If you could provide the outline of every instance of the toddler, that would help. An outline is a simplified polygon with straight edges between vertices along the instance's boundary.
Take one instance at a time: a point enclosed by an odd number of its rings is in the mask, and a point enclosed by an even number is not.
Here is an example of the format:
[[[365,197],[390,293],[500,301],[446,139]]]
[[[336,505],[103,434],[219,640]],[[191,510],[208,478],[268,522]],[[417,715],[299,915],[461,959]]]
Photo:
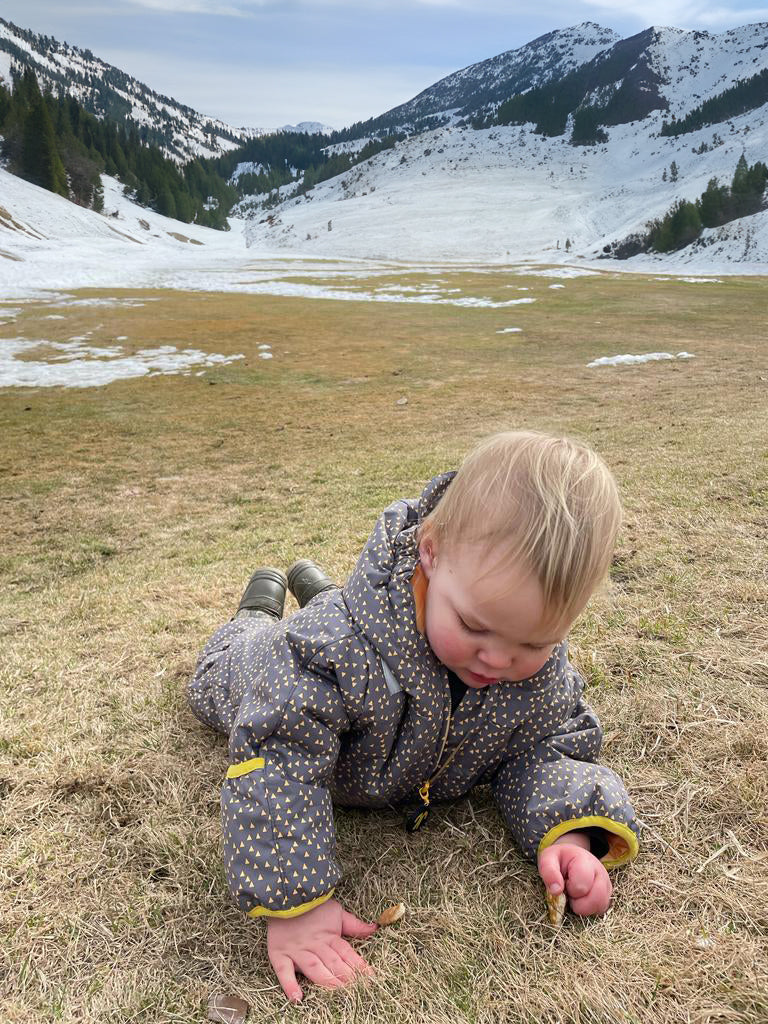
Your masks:
[[[338,588],[310,561],[297,562],[287,578],[275,568],[254,572],[234,619],[217,631],[200,657],[187,694],[199,719],[229,736],[230,764],[221,797],[225,869],[233,896],[246,915],[266,917],[269,959],[289,1000],[302,999],[296,972],[323,986],[339,987],[370,967],[344,938],[369,936],[376,928],[346,911],[332,895],[342,873],[336,858],[332,805],[402,809],[410,832],[424,823],[433,801],[456,799],[486,783],[524,856],[535,861],[549,893],[565,893],[577,915],[603,914],[611,898],[608,871],[636,855],[638,827],[623,784],[610,770],[596,763],[603,731],[583,696],[584,681],[568,660],[566,636],[608,568],[621,515],[615,481],[598,455],[572,440],[519,430],[490,437],[467,456],[459,470],[431,479],[419,498],[395,501],[382,513],[344,588]],[[288,584],[302,608],[281,619]]]

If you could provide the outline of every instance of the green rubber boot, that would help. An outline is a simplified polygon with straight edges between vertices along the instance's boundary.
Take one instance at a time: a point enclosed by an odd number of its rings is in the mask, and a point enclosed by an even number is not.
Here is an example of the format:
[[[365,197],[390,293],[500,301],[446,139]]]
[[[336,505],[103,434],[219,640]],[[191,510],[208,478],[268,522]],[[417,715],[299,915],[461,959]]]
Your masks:
[[[256,570],[250,578],[238,606],[237,615],[263,612],[278,620],[282,618],[286,596],[287,578],[281,570],[271,567],[265,567]]]
[[[316,563],[308,559],[302,559],[297,561],[289,568],[287,576],[288,588],[295,597],[300,608],[304,607],[308,602],[318,594],[325,591],[339,588],[337,584],[332,581]]]

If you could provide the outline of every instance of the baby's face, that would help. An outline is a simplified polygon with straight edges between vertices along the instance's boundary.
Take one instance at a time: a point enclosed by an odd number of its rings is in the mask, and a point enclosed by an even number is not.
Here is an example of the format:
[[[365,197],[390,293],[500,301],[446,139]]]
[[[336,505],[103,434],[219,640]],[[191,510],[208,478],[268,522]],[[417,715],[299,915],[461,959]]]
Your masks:
[[[425,538],[420,545],[421,566],[429,581],[426,598],[425,625],[427,638],[436,657],[469,687],[480,688],[504,681],[521,681],[535,674],[547,662],[555,647],[567,633],[569,624],[553,627],[548,623],[541,585],[523,566],[494,570],[501,560],[473,545],[460,545],[438,552],[435,542]]]

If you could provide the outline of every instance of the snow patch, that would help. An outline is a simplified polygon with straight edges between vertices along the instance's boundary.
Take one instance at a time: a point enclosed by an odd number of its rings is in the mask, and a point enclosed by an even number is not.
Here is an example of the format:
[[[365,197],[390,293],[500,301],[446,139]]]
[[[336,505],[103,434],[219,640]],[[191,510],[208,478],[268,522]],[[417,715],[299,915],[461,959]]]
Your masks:
[[[713,284],[718,283],[722,283],[721,279],[714,278],[692,277],[681,277],[676,280],[687,283],[709,283]]]
[[[366,291],[344,290],[283,280],[275,280],[249,283],[246,290],[250,294],[263,294],[344,301],[355,301],[450,305],[467,308],[503,308],[516,305],[533,303],[538,300],[532,298],[525,298],[502,301],[495,301],[488,297],[477,297],[445,298],[437,294],[406,294],[404,289],[398,292]]]
[[[572,267],[546,268],[537,268],[533,266],[528,266],[517,269],[515,272],[521,274],[551,278],[564,278],[564,279],[595,276],[599,276],[599,272],[595,271]]]
[[[657,352],[638,355],[628,354],[618,355],[610,357],[601,357],[587,364],[587,367],[593,367],[613,365],[638,364],[653,361],[683,359],[691,359],[696,357],[692,354],[684,351],[676,354],[676,355],[664,352]]]
[[[0,388],[17,387],[99,387],[115,381],[138,377],[179,374],[188,375],[192,367],[224,365],[245,358],[242,354],[228,356],[191,349],[180,350],[171,345],[150,349],[143,349],[127,356],[122,346],[87,346],[80,340],[57,342],[17,338],[0,341]],[[48,359],[33,360],[24,357],[39,350],[45,355],[48,349]]]

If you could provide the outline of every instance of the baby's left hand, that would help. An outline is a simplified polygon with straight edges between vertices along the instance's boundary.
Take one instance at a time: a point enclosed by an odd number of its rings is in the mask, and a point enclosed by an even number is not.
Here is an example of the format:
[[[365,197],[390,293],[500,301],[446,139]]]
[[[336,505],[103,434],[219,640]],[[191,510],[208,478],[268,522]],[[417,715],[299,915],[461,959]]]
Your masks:
[[[555,894],[566,891],[570,906],[575,913],[584,916],[604,913],[610,904],[612,884],[604,865],[589,851],[589,838],[581,832],[571,832],[557,840],[540,854],[538,860],[539,873],[549,892]]]

